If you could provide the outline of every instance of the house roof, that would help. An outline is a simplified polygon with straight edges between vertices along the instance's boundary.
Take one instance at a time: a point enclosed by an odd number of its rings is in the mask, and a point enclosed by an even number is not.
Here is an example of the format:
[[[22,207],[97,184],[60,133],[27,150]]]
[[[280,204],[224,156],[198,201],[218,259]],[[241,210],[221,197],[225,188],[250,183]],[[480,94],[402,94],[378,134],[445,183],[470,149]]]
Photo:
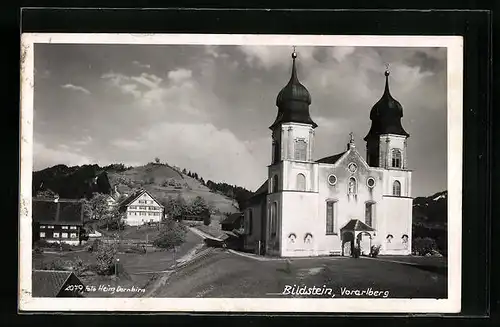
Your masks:
[[[221,220],[221,224],[231,224],[235,222],[240,218],[243,217],[243,213],[239,212],[238,213],[234,213],[230,215],[222,221]]]
[[[374,229],[361,221],[357,219],[351,219],[345,226],[340,229],[344,230],[363,231],[374,231]]]
[[[344,151],[344,152],[339,153],[331,156],[325,157],[316,161],[318,163],[334,164],[348,151]]]
[[[141,189],[133,193],[126,198],[117,205],[121,208],[126,207],[132,203],[134,201],[140,196],[145,193],[146,193],[161,206],[163,207],[154,196],[150,194],[147,190],[143,189]]]
[[[68,279],[70,278],[73,273],[69,271],[43,270],[32,270],[32,297],[56,297]]]
[[[84,215],[83,203],[78,200],[62,199],[47,199],[33,198],[32,207],[32,218],[34,222],[58,225],[64,225],[68,224],[75,225],[83,225]]]

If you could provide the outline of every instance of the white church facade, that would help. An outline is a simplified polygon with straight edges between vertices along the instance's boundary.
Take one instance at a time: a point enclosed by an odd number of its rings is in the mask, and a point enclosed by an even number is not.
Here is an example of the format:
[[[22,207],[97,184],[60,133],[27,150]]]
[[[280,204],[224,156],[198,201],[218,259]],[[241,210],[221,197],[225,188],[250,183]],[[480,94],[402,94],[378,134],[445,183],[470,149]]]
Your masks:
[[[268,179],[255,193],[244,209],[245,218],[244,223],[246,232],[244,246],[247,250],[262,254],[285,257],[337,255],[349,255],[357,243],[363,254],[369,254],[372,245],[380,245],[380,254],[411,255],[412,215],[411,172],[408,168],[407,155],[407,140],[409,135],[401,126],[402,106],[389,92],[389,71],[385,73],[386,81],[385,90],[381,98],[373,107],[370,114],[372,125],[366,137],[366,161],[355,144],[352,134],[345,150],[337,154],[317,160],[313,159],[316,124],[310,116],[309,111],[311,97],[308,91],[298,80],[294,52],[290,82],[280,91],[277,99],[278,115],[271,127],[272,135],[272,161],[268,168]]]

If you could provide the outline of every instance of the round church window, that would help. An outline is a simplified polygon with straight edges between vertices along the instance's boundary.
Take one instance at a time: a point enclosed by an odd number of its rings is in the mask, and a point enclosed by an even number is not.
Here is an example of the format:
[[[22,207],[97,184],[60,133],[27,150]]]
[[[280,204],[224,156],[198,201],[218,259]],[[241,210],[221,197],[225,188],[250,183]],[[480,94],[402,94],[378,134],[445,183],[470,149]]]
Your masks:
[[[328,180],[329,184],[333,186],[334,185],[336,184],[337,180],[336,176],[332,174],[333,175],[329,175],[328,178]]]
[[[367,183],[368,187],[373,188],[375,185],[375,179],[371,177],[367,179]]]
[[[357,165],[354,163],[350,163],[348,166],[349,171],[352,173],[356,172],[357,169]]]

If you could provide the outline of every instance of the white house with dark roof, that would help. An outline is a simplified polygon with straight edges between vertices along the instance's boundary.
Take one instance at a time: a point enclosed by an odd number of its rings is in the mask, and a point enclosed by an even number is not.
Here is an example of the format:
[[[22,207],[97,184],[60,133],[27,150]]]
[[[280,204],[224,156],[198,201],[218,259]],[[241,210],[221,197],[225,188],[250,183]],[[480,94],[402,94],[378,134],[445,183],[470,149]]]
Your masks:
[[[146,189],[142,189],[130,195],[118,204],[119,211],[123,213],[123,221],[126,225],[133,226],[137,226],[149,223],[157,223],[161,221],[164,214],[164,208]]]
[[[296,56],[294,52],[290,82],[280,92],[276,101],[278,111],[276,119],[270,128],[272,132],[272,161],[268,168],[268,178],[249,201],[245,210],[245,248],[263,254],[287,257],[331,255],[336,254],[349,255],[356,244],[360,247],[363,254],[368,254],[372,245],[380,244],[380,254],[411,255],[412,215],[411,172],[407,159],[407,140],[409,135],[402,127],[403,108],[399,102],[392,97],[389,91],[389,71],[385,73],[385,89],[382,96],[370,111],[372,126],[366,137],[366,161],[356,147],[352,133],[344,151],[318,160],[313,159],[315,130],[318,126],[309,115],[310,93],[298,80],[296,68]]]

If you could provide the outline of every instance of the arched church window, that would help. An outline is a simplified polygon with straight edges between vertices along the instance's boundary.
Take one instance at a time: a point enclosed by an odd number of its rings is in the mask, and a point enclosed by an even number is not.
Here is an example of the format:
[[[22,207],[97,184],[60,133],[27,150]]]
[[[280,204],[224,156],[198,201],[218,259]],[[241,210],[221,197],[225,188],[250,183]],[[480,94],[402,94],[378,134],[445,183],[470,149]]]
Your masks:
[[[348,186],[348,193],[351,194],[356,194],[357,192],[357,183],[355,178],[354,177],[350,177],[349,179]]]
[[[388,234],[386,238],[387,242],[387,243],[391,243],[393,238],[393,236],[394,235]]]
[[[295,142],[295,151],[294,156],[295,160],[306,161],[307,159],[307,155],[306,157],[307,151],[307,143],[305,140],[301,139],[297,139]]]
[[[402,237],[402,241],[404,249],[408,249],[408,243],[409,239],[408,235],[404,234]]]
[[[401,196],[401,184],[398,180],[394,181],[393,186],[393,195],[396,196]]]
[[[398,149],[393,149],[392,152],[392,167],[397,168],[401,168],[402,162],[402,158],[401,151]]]
[[[274,175],[272,179],[272,193],[278,192],[278,176],[276,175]]]
[[[277,228],[277,203],[275,202],[273,202],[271,206],[270,218],[271,236],[276,236]]]
[[[272,147],[272,162],[273,164],[278,162],[279,160],[280,162],[280,148],[278,142],[275,140],[273,140]]]
[[[301,191],[305,191],[306,189],[306,179],[304,174],[300,173],[297,176],[297,181],[296,179],[297,186],[297,190]]]
[[[367,224],[369,226],[373,227],[374,209],[375,203],[373,202],[366,202],[365,205],[365,224]]]

